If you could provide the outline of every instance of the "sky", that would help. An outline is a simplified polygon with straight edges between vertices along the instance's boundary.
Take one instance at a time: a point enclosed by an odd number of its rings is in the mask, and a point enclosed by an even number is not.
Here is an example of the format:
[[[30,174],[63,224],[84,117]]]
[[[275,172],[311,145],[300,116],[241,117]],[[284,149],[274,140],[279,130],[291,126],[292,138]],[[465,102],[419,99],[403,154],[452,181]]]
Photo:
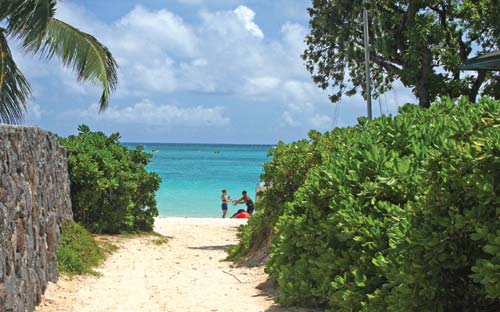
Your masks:
[[[59,2],[56,17],[93,35],[111,50],[119,66],[119,86],[111,98],[109,108],[103,113],[98,113],[98,102],[102,91],[99,87],[76,80],[75,74],[56,58],[47,62],[13,47],[15,60],[30,82],[33,92],[24,124],[39,126],[63,136],[77,133],[78,124],[88,124],[92,130],[108,133],[120,132],[123,142],[274,144],[280,140],[287,142],[305,138],[310,129],[322,131],[355,124],[358,117],[366,115],[366,104],[360,96],[344,97],[340,103],[334,104],[329,101],[328,93],[315,85],[306,69],[300,56],[305,48],[304,39],[309,30],[307,9],[310,1],[288,0],[117,0],[112,1],[92,0],[66,0]],[[397,85],[395,89],[374,102],[374,115],[397,113],[398,106],[415,100],[410,91]]]

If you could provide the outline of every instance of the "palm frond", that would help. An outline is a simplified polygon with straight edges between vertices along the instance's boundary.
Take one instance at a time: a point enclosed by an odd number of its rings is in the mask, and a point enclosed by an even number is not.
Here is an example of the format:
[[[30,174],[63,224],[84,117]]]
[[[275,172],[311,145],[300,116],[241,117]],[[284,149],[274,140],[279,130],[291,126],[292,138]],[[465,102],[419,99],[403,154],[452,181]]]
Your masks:
[[[0,9],[4,6],[8,16],[8,25],[7,30],[8,34],[18,39],[22,42],[22,46],[26,49],[35,52],[39,50],[41,46],[50,20],[55,14],[57,0],[0,0],[9,3],[0,5]]]
[[[11,123],[18,123],[22,121],[23,117],[23,112],[26,108],[27,99],[31,94],[31,89],[27,81],[22,73],[18,68],[14,61],[6,39],[5,30],[0,27],[0,122]]]
[[[117,73],[117,64],[109,50],[94,37],[64,22],[54,18],[51,18],[48,23],[44,42],[40,49],[40,53],[46,57],[50,58],[55,55],[59,56],[65,65],[71,67],[76,71],[78,79],[91,82],[102,85],[103,91],[100,101],[100,111],[105,110],[109,102],[110,93],[115,90],[118,82]]]
[[[18,4],[19,0],[0,0],[0,20],[2,20],[6,18],[14,11],[17,4]]]

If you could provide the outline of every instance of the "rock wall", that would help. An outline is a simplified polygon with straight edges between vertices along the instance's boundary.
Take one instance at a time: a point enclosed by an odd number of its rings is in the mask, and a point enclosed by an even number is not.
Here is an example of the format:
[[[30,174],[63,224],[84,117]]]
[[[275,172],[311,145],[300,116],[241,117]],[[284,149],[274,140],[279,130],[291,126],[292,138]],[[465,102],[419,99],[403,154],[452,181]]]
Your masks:
[[[53,135],[36,127],[25,127],[0,125],[0,311],[33,311],[35,306],[39,303],[48,281],[55,281],[58,276],[56,253],[61,223],[72,219],[70,188],[66,152]]]

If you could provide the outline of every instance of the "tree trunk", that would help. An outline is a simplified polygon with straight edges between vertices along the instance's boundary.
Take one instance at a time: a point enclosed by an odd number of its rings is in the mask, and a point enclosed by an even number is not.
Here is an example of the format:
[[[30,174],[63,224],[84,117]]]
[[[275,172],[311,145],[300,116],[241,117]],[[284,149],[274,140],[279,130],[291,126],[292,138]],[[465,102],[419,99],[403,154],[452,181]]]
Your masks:
[[[430,79],[432,72],[432,56],[430,51],[426,48],[424,48],[421,53],[421,65],[420,76],[415,85],[416,91],[416,95],[419,101],[419,106],[423,108],[429,108],[431,103],[431,96],[429,91],[429,87]]]
[[[470,92],[469,93],[469,101],[475,103],[480,88],[486,76],[486,71],[484,70],[478,70],[478,75],[474,83],[471,88]]]
[[[430,106],[430,99],[429,92],[427,87],[420,87],[421,91],[416,90],[418,94],[417,95],[419,102],[419,106],[422,108],[429,108]],[[417,85],[417,89],[419,88]]]

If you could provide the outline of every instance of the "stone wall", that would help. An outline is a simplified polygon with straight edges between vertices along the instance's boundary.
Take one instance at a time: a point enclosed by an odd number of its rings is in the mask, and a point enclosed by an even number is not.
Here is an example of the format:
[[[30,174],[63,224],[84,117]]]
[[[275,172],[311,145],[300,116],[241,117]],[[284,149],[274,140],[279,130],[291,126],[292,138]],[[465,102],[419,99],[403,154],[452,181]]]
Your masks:
[[[61,223],[72,219],[70,189],[66,152],[53,135],[36,127],[25,127],[0,125],[0,311],[33,311],[35,306],[39,303],[48,281],[55,281],[58,276],[56,253]]]

